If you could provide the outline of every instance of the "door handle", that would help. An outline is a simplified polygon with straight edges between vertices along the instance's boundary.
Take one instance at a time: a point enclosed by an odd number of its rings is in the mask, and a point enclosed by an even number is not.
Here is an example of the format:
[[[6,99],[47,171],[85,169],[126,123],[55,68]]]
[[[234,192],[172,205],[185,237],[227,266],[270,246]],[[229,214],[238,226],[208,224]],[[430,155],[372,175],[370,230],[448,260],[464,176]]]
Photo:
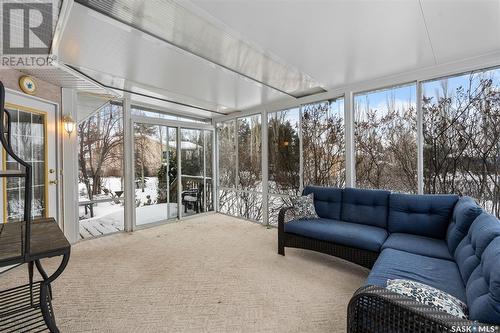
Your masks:
[[[58,181],[56,180],[50,180],[49,183],[50,185],[54,185],[58,184]]]

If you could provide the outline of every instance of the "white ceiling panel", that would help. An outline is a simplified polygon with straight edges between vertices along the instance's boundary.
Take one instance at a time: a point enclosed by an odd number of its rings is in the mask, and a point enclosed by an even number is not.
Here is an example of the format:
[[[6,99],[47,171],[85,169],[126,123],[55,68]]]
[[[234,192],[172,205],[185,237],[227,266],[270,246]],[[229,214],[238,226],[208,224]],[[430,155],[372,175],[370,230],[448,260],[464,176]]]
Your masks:
[[[305,72],[329,88],[341,86],[354,82],[376,78],[431,65],[435,63],[418,0],[386,1],[362,1],[358,0],[344,1],[227,1],[193,0],[192,5],[199,8],[252,41]]]
[[[76,67],[104,84],[145,93],[152,92],[160,97],[206,108],[226,112],[243,109],[290,97],[267,87],[261,85],[166,43],[78,4],[74,4],[59,46],[59,61]]]
[[[481,55],[500,50],[500,0],[463,0],[449,1],[421,0],[422,8],[429,32],[430,39],[437,59],[439,63],[449,62]]]

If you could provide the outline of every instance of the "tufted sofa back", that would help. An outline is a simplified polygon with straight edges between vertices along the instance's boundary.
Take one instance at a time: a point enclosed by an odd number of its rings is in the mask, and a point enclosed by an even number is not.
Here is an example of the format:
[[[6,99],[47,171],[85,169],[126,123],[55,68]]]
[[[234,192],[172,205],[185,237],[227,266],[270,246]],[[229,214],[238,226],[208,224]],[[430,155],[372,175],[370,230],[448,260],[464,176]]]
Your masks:
[[[465,196],[460,198],[454,208],[452,218],[447,230],[446,241],[451,255],[453,256],[456,249],[461,240],[466,236],[471,225],[478,216],[483,213],[483,209],[479,206],[476,203],[471,197]]]
[[[343,192],[341,218],[344,221],[375,226],[387,229],[387,217],[390,192],[383,190],[345,188]]]
[[[496,324],[500,324],[500,225],[500,221],[490,214],[484,213],[476,218],[472,224],[467,234],[458,245],[455,251],[455,260],[459,268],[466,290],[466,297],[470,319],[482,322]]]
[[[444,239],[452,214],[455,205],[458,200],[458,195],[416,195],[391,193],[389,203],[389,210],[388,231],[391,233],[405,233],[440,239]]]
[[[316,211],[319,217],[338,220],[340,219],[341,214],[342,196],[343,190],[339,188],[314,186],[306,186],[303,191],[303,195],[307,195],[313,192],[314,198],[314,203]]]

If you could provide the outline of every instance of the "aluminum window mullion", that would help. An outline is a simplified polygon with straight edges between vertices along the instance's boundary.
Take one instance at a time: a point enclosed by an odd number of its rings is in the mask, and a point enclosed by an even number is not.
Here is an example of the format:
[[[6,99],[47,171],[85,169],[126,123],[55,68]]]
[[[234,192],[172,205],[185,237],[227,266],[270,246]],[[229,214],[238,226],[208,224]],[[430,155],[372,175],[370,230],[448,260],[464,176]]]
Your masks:
[[[215,124],[214,139],[213,137],[214,143],[214,153],[213,151],[214,159],[214,171],[213,169],[214,180],[213,185],[214,183],[214,211],[219,212],[220,214],[219,199],[219,192],[220,188],[219,175],[219,140],[220,142],[219,134],[218,123]]]
[[[423,121],[422,98],[422,82],[417,81],[416,86],[416,94],[417,128],[417,174],[418,190],[418,194],[424,194],[424,177],[423,173],[424,169],[424,157],[423,152],[424,148],[423,127]]]
[[[135,197],[135,189],[134,152],[134,123],[131,116],[131,110],[130,97],[126,96],[123,100],[122,115],[123,113],[124,143],[124,179],[126,180],[124,192],[125,192],[124,226],[125,231],[133,231],[136,226]]]
[[[269,215],[268,180],[268,124],[267,111],[264,110],[261,114],[261,150],[262,156],[261,161],[262,189],[262,208],[263,212],[262,219],[262,224],[268,226],[269,224]]]
[[[206,152],[207,146],[206,142],[207,136],[207,131],[203,130],[201,130],[201,131],[203,138],[203,206],[206,213],[207,206],[206,208],[206,195],[207,191],[206,186]]]
[[[304,161],[303,154],[303,142],[302,123],[302,119],[303,105],[300,105],[299,110],[299,126],[298,130],[299,134],[299,194],[301,195],[303,191],[304,183],[303,185],[304,180],[304,176],[303,175],[304,171],[304,167],[303,165]]]
[[[345,158],[346,180],[346,187],[356,187],[355,156],[354,131],[354,110],[353,91],[346,91],[344,95],[344,115],[345,137]]]
[[[233,126],[234,132],[234,144],[235,150],[234,148],[235,154],[235,189],[239,189],[239,156],[238,135],[238,119],[236,118],[232,121],[234,122]]]
[[[177,208],[178,212],[177,217],[179,220],[182,219],[182,186],[181,153],[181,127],[177,125],[176,130],[176,138],[177,144],[176,142],[177,160],[177,186],[178,190],[177,197]]]
[[[165,175],[167,183],[167,187],[166,191],[167,191],[166,195],[167,205],[167,219],[170,219],[170,182],[169,173],[170,161],[169,154],[170,150],[169,143],[169,127],[165,127],[166,131],[166,175]],[[161,164],[163,164],[163,161],[161,161]],[[158,180],[158,186],[159,184],[159,178]],[[163,156],[161,156],[162,160]],[[161,143],[161,138],[160,141]]]
[[[216,125],[213,130],[212,139],[212,151],[211,155],[212,161],[212,178],[211,182],[212,186],[212,203],[214,211],[219,211],[218,206],[218,174],[219,176],[218,169],[218,154],[217,143],[218,145],[217,135],[218,133]]]
[[[238,135],[238,119],[236,118],[232,121],[234,122],[233,126],[235,133],[234,137],[235,151],[235,188],[233,189],[238,190],[239,188],[239,156]],[[240,213],[240,197],[236,194],[239,193],[235,191],[236,197],[236,211],[235,215],[241,218]]]

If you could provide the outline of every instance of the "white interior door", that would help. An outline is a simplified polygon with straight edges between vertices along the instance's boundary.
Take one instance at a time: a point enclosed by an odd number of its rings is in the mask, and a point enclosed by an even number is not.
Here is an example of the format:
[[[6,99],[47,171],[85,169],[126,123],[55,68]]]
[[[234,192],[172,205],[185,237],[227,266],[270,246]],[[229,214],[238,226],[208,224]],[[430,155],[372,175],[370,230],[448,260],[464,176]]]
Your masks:
[[[6,102],[5,107],[10,113],[12,120],[11,138],[13,149],[22,159],[32,164],[33,170],[33,180],[32,184],[33,196],[32,214],[34,218],[53,217],[58,221],[58,191],[58,177],[57,138],[58,132],[57,128],[58,110],[57,105],[49,102],[10,90],[6,90]],[[1,215],[2,222],[16,221],[22,218],[24,203],[23,197],[24,193],[24,180],[16,178],[7,179],[3,178],[1,194],[3,205],[3,211]],[[2,168],[11,169],[18,169],[17,163],[6,159],[5,150],[2,154]]]

